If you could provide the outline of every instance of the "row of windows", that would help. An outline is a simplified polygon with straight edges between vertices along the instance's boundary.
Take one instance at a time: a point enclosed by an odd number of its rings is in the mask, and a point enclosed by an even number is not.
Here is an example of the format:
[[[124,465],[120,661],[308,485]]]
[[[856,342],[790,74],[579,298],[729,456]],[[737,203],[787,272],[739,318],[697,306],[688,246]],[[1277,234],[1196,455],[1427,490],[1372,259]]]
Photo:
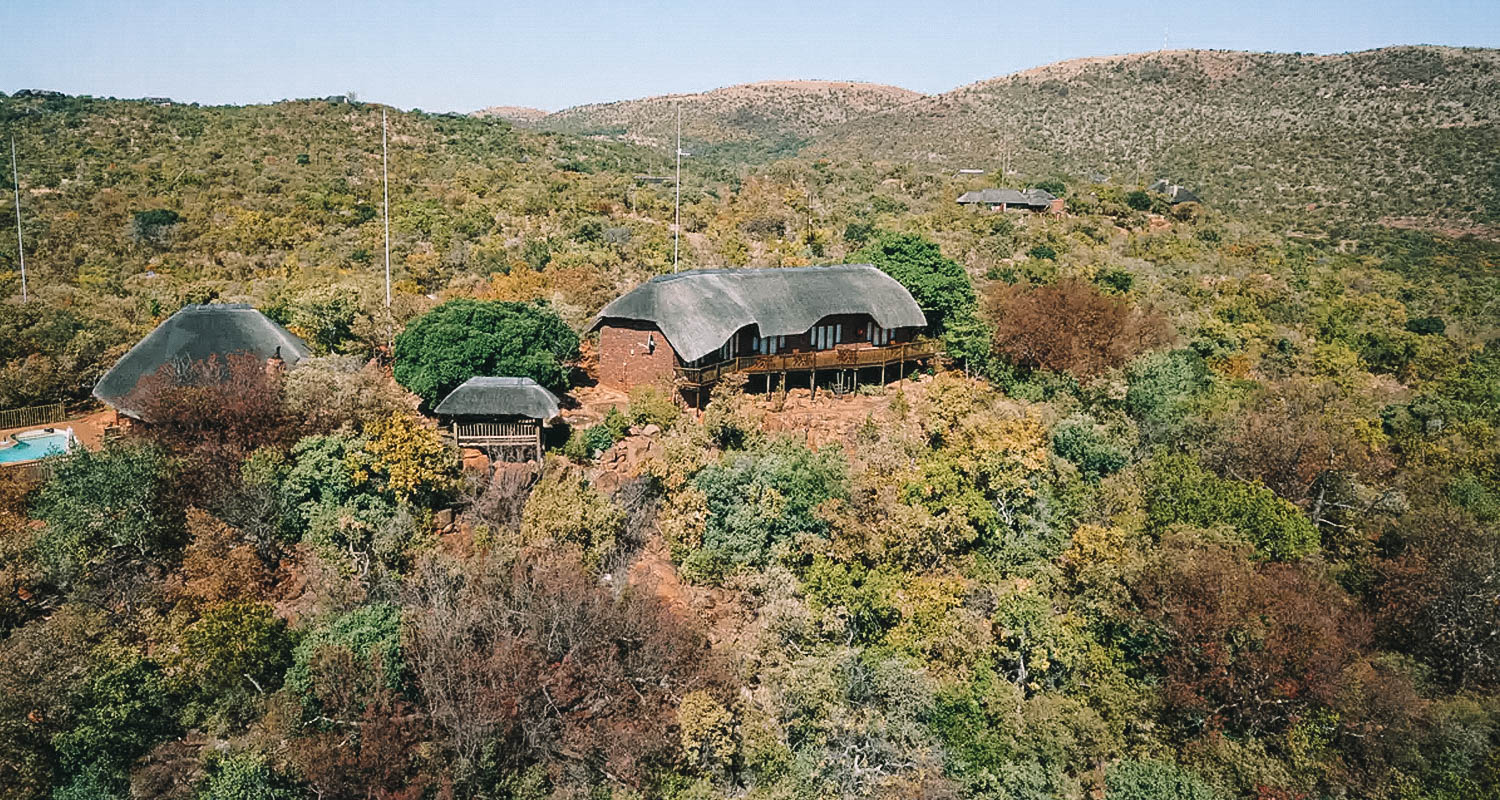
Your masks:
[[[813,327],[807,334],[812,348],[818,350],[828,350],[843,342],[844,329],[842,323],[832,323]],[[783,335],[765,337],[751,336],[748,352],[760,355],[777,354],[785,349],[787,336]],[[733,336],[714,353],[697,360],[691,366],[701,366],[741,356],[740,336]],[[894,331],[872,322],[866,326],[867,340],[878,347],[892,343]]]

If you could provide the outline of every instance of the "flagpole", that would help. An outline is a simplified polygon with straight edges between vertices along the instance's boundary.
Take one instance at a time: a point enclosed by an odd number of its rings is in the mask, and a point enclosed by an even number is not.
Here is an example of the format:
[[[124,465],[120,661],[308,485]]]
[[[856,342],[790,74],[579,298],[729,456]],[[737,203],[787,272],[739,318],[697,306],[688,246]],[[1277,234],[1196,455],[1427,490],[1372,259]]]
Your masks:
[[[21,223],[21,205],[15,141],[14,134],[11,134],[11,147],[13,174],[17,242],[21,281],[22,299],[23,304],[28,301],[28,288]]]
[[[673,261],[674,273],[678,271],[680,230],[680,175],[682,151],[681,146],[681,109],[679,103],[677,110],[676,147],[675,149],[676,167],[674,213],[674,256]]]

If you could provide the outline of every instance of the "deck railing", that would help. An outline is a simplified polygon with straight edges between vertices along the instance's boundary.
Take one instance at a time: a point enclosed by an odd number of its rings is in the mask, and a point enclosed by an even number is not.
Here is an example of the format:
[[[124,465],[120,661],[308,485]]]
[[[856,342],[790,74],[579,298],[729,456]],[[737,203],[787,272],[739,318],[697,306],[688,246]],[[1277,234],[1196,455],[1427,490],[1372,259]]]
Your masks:
[[[683,384],[702,385],[714,382],[730,373],[768,373],[866,368],[888,366],[939,355],[942,351],[941,345],[937,340],[924,339],[913,342],[883,346],[827,350],[767,355],[746,355],[699,367],[678,367],[675,374]]]
[[[64,420],[67,416],[66,409],[62,402],[37,406],[0,410],[0,430],[43,425],[53,422]]]
[[[538,459],[542,453],[540,427],[539,423],[532,421],[490,422],[454,423],[452,429],[455,446],[463,448],[524,447],[535,451]]]

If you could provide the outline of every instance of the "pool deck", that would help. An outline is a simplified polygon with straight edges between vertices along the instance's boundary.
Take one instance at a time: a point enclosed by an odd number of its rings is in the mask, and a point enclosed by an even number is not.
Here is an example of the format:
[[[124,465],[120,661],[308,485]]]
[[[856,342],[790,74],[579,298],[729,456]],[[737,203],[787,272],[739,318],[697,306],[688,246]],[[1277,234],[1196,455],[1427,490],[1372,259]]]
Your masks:
[[[98,450],[102,445],[105,428],[116,420],[116,412],[106,409],[86,415],[71,418],[42,425],[36,425],[7,429],[0,429],[0,439],[8,438],[12,434],[40,428],[51,428],[62,430],[71,427],[80,443],[91,450]]]

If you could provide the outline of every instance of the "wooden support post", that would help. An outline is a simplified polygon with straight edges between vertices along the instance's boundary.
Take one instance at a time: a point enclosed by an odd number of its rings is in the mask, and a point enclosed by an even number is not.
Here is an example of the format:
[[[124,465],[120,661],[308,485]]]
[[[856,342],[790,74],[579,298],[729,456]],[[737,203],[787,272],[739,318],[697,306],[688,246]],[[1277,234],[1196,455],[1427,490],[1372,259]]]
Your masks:
[[[816,370],[815,368],[811,370],[810,387],[810,399],[816,400]]]

